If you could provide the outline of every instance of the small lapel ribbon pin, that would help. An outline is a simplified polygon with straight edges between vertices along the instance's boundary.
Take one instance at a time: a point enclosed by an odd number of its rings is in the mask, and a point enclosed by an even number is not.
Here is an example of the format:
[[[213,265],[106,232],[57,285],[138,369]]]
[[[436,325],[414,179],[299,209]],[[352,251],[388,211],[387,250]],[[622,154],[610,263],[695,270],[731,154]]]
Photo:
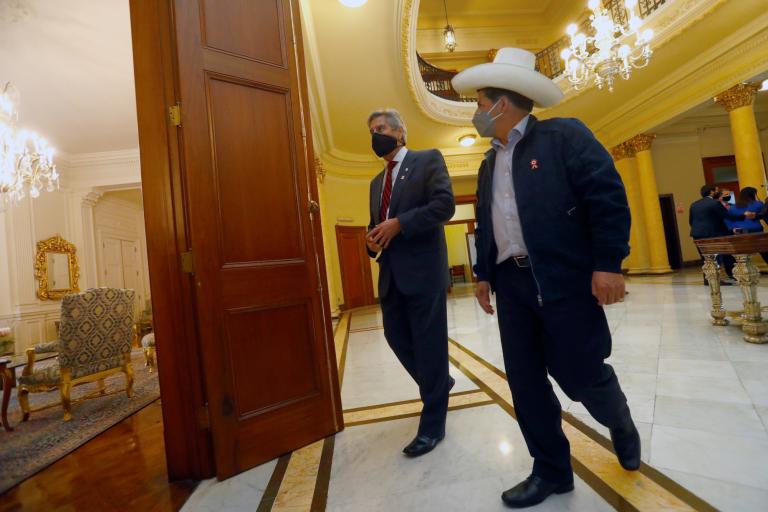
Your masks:
[[[538,169],[538,162],[536,159],[532,159],[530,163],[532,171],[533,170]]]

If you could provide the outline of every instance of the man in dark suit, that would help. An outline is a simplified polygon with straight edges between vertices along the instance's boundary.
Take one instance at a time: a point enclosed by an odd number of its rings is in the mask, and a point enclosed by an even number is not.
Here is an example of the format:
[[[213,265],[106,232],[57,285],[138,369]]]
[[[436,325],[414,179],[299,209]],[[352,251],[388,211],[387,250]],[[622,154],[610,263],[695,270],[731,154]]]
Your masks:
[[[468,68],[453,78],[454,88],[462,95],[478,94],[478,108],[472,121],[480,135],[494,138],[478,172],[476,248],[477,299],[484,312],[494,314],[489,292],[495,292],[504,362],[519,425],[534,461],[531,476],[501,494],[505,505],[518,508],[533,506],[553,494],[570,493],[574,488],[569,443],[561,427],[561,407],[548,378],[550,374],[570,399],[581,402],[596,420],[609,429],[619,463],[627,470],[636,470],[641,466],[639,436],[614,369],[603,361],[611,354],[611,334],[603,307],[621,300],[625,294],[621,265],[629,250],[630,215],[625,191],[610,155],[584,124],[575,119],[553,118],[540,121],[530,113],[534,105],[550,108],[564,96],[557,85],[535,70],[535,55],[520,48],[501,48],[492,62]]]
[[[719,188],[715,185],[704,185],[700,190],[702,198],[691,204],[689,215],[689,223],[691,227],[691,236],[694,240],[732,235],[725,222],[726,219],[741,220],[746,216],[742,214],[733,214],[721,203]],[[735,261],[732,255],[720,255],[718,258],[720,265],[724,267],[728,276],[732,278]],[[731,284],[727,282],[721,282],[726,285]],[[706,277],[704,283],[707,284]]]
[[[446,242],[443,225],[454,215],[455,203],[450,180],[442,154],[438,150],[416,151],[406,149],[406,127],[397,111],[390,109],[371,113],[368,120],[374,152],[386,161],[386,168],[370,182],[370,222],[367,240],[369,255],[380,263],[379,294],[386,339],[401,363],[418,385],[423,406],[417,435],[403,451],[407,456],[420,456],[430,451],[444,438],[449,392],[454,382],[448,371],[448,345],[446,296],[449,278]]]

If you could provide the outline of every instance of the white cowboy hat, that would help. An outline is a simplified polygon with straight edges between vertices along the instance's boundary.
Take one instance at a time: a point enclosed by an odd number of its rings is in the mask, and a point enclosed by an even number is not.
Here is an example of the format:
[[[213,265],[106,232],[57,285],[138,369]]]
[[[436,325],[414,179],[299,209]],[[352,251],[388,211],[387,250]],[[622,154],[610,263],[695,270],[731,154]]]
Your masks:
[[[462,95],[475,95],[477,90],[489,87],[511,90],[533,100],[537,107],[552,107],[562,100],[563,94],[559,87],[551,80],[535,70],[536,57],[533,53],[519,48],[500,48],[497,53],[493,62],[473,66],[457,74],[452,80],[453,88]]]

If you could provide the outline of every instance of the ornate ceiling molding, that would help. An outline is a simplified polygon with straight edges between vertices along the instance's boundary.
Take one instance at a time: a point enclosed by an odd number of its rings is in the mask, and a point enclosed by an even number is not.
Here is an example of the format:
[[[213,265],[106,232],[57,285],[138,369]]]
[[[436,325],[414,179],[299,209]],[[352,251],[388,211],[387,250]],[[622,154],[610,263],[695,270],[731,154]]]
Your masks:
[[[666,120],[671,119],[713,98],[717,94],[764,71],[768,56],[768,12],[749,24],[741,27],[720,43],[657,82],[655,87],[640,94],[602,119],[590,124],[597,137],[607,144],[616,144],[637,134],[657,127]]]
[[[408,87],[412,97],[422,112],[429,118],[442,123],[455,126],[469,126],[476,108],[476,104],[451,101],[435,96],[427,90],[420,73],[416,56],[417,26],[420,0],[398,0],[398,14],[399,26],[396,32],[400,37],[401,62]]]

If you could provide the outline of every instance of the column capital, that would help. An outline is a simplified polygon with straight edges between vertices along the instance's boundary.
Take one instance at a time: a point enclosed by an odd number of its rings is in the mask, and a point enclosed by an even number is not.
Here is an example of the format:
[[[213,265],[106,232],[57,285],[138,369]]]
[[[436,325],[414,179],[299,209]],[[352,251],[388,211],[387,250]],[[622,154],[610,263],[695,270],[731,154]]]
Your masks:
[[[619,161],[627,158],[631,158],[635,157],[635,152],[633,148],[626,142],[613,146],[610,151],[615,161]]]
[[[642,133],[644,134],[639,134],[626,141],[624,144],[628,146],[633,154],[633,155],[639,152],[651,150],[652,141],[656,138],[655,134]]]
[[[714,101],[722,105],[728,113],[738,108],[751,105],[756,92],[760,89],[760,84],[754,83],[740,83],[714,97]]]

